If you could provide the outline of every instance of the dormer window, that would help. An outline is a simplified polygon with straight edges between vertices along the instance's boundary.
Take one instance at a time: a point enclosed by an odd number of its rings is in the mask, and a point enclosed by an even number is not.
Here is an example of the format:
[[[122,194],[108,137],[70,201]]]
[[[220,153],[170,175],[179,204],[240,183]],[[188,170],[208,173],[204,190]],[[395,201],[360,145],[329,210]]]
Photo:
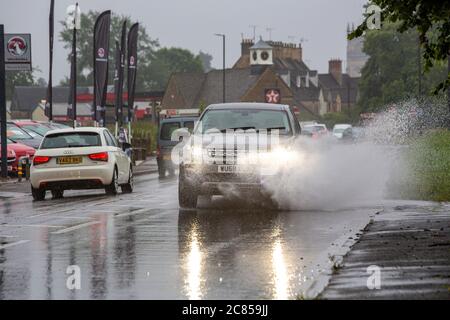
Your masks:
[[[250,48],[250,55],[251,59],[250,64],[253,65],[272,65],[273,63],[273,47],[268,44],[261,39],[257,43]]]

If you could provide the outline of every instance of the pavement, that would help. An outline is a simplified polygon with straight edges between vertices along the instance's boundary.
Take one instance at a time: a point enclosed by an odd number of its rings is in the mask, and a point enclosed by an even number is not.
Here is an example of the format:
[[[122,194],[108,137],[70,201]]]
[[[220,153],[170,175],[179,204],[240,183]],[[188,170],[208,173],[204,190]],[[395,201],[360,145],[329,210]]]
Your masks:
[[[328,286],[318,298],[325,299],[450,299],[450,205],[427,202],[422,203],[409,203],[405,205],[397,205],[391,208],[388,207],[377,215],[365,229],[360,238],[343,259],[343,264],[335,269]],[[368,280],[370,275],[374,274],[374,270],[379,271],[379,286],[374,282]]]
[[[425,298],[448,299],[450,226],[448,205],[428,202],[392,201],[383,203],[355,205],[346,209],[272,211],[260,206],[258,199],[224,198],[200,199],[198,210],[186,211],[179,208],[177,198],[177,178],[158,179],[154,158],[136,165],[135,191],[131,194],[106,195],[103,190],[67,191],[62,199],[33,202],[28,182],[0,184],[0,299],[296,299]],[[381,289],[370,290],[367,286],[367,268],[374,265],[379,267]],[[68,288],[67,281],[72,266],[80,267],[80,289]]]

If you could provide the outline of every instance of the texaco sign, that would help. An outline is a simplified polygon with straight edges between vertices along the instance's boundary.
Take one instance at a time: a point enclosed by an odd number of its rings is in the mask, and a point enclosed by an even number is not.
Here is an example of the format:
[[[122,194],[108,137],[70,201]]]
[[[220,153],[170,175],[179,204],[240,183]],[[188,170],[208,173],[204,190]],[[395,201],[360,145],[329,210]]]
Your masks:
[[[31,34],[5,34],[5,69],[9,71],[32,71],[31,62]]]
[[[272,103],[276,104],[280,103],[281,99],[280,89],[266,89],[265,92],[265,99],[266,103]]]

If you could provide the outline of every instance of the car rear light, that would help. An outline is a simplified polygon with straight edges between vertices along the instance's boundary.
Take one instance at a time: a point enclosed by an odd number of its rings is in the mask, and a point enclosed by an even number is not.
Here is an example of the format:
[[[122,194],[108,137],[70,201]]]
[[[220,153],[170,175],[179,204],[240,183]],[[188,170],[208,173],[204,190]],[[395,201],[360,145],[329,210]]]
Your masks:
[[[33,164],[36,165],[44,164],[48,162],[51,158],[47,156],[35,156],[33,159]]]
[[[90,154],[89,157],[91,160],[96,161],[108,161],[108,153],[106,152],[102,152],[100,153]]]

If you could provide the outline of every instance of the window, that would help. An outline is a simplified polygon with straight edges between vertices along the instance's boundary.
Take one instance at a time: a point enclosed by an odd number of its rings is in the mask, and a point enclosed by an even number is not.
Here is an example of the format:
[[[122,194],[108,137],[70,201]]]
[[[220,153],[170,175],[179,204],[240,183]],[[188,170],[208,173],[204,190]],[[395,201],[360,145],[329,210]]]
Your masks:
[[[249,129],[262,130],[260,129],[274,130],[279,129],[281,134],[291,134],[291,129],[288,116],[285,111],[271,110],[241,109],[231,109],[227,110],[211,110],[205,113],[201,120],[202,133],[206,133],[207,130],[214,129],[224,132],[227,129],[241,129],[245,130]]]
[[[194,126],[194,121],[185,121],[184,123],[184,127],[187,128],[190,133],[192,133]]]
[[[117,141],[116,140],[111,134],[109,131],[105,130],[104,133],[104,135],[107,145],[110,146],[118,147]]]
[[[8,138],[14,141],[19,140],[23,140],[32,139],[32,136],[27,133],[27,132],[15,125],[7,123],[7,138]]]
[[[180,128],[180,122],[170,122],[162,124],[160,138],[162,140],[171,140],[171,136],[174,131]]]
[[[101,146],[101,141],[100,137],[97,133],[93,132],[70,132],[68,133],[59,133],[48,135],[45,137],[42,143],[41,149],[65,148],[84,147]]]

